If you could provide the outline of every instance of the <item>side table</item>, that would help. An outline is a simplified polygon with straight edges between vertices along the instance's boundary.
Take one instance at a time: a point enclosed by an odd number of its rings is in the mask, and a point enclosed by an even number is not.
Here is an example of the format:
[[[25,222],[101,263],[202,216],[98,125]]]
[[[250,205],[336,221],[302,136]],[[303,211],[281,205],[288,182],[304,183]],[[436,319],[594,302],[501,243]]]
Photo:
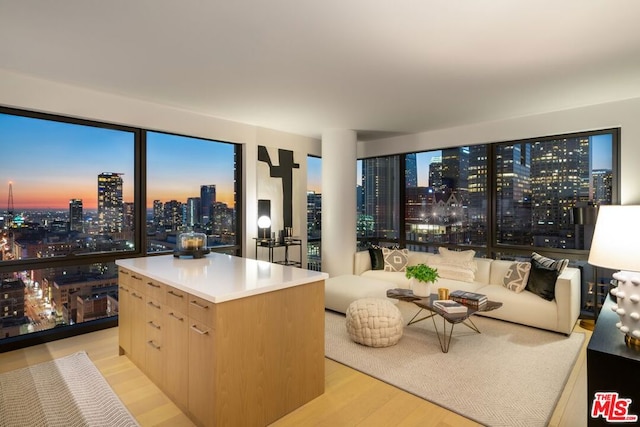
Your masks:
[[[268,252],[268,262],[297,267],[302,267],[302,240],[299,238],[289,238],[283,241],[279,241],[275,239],[265,238],[253,238],[256,242],[255,253],[255,258],[258,259],[258,248],[267,248]],[[289,259],[289,246],[299,246],[299,257],[297,261]],[[284,260],[274,261],[274,248],[284,248]]]

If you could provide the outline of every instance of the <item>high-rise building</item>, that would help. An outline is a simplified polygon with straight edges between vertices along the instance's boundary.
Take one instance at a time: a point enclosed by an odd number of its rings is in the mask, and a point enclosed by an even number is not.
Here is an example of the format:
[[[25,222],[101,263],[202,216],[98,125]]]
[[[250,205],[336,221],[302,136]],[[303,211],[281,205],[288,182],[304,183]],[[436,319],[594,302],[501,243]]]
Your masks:
[[[307,235],[308,239],[319,239],[321,236],[321,214],[322,208],[321,195],[313,191],[307,191]]]
[[[159,199],[158,201],[157,199],[153,201],[153,225],[155,230],[157,231],[161,230],[161,229],[163,225],[163,204]]]
[[[600,205],[604,204],[607,205],[612,203],[612,185],[613,177],[611,169],[594,169],[592,173],[593,201],[594,205]]]
[[[201,185],[200,192],[201,209],[200,222],[203,226],[209,223],[213,217],[214,211],[214,205],[216,201],[216,185]]]
[[[83,203],[82,199],[71,199],[69,202],[69,230],[72,231],[83,232]]]
[[[364,216],[372,217],[373,229],[371,237],[386,238],[399,238],[399,215],[397,205],[399,199],[400,171],[398,156],[386,156],[363,160],[362,168],[364,195]]]
[[[164,203],[163,214],[163,219],[164,229],[167,231],[176,231],[181,229],[183,224],[183,214],[182,203],[176,200],[172,200]]]
[[[185,223],[187,227],[193,227],[199,223],[201,212],[201,199],[198,197],[191,197],[187,199],[185,210]]]
[[[104,172],[98,175],[98,221],[101,232],[121,232],[123,221],[123,182],[121,173]]]
[[[405,155],[405,173],[406,187],[409,188],[418,186],[417,159],[417,153],[410,153]]]
[[[500,226],[498,230],[498,239],[499,243],[529,245],[531,240],[530,230],[532,226],[531,207],[531,144],[525,143],[518,144],[498,145],[496,149],[496,190],[497,196],[496,209],[497,221]]]
[[[132,202],[124,202],[123,205],[123,227],[124,231],[133,231],[135,228],[135,212],[134,208],[135,204]]]

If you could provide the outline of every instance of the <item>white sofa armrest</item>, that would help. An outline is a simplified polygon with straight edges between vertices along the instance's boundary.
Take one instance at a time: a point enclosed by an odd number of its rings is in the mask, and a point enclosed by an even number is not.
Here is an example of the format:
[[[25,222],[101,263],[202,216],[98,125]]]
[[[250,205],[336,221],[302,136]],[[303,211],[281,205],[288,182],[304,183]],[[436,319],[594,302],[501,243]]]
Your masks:
[[[576,268],[567,267],[557,279],[555,287],[555,298],[557,306],[558,320],[558,331],[567,334],[571,333],[580,314],[581,294],[581,279],[580,270]]]
[[[368,250],[363,251],[356,251],[354,258],[354,268],[353,275],[360,275],[366,271],[371,270],[372,268],[371,260],[370,255]]]

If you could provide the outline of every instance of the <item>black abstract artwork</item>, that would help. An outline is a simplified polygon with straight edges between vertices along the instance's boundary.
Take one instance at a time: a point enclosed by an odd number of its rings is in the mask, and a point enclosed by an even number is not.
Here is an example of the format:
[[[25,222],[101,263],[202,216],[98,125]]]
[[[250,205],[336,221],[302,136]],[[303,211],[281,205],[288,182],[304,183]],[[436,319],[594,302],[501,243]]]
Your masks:
[[[278,149],[278,166],[274,165],[267,149],[265,146],[258,146],[258,160],[265,162],[269,165],[270,176],[274,178],[279,178],[282,180],[283,200],[283,221],[284,227],[293,227],[293,169],[298,169],[300,165],[294,162],[294,151]]]

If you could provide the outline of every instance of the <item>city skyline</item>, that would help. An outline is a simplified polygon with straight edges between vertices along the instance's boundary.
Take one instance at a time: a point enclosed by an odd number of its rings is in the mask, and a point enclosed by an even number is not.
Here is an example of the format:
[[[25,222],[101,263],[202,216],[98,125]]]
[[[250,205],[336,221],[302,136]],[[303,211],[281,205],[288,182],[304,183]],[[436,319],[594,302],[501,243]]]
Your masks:
[[[123,174],[123,201],[131,203],[134,199],[134,136],[131,132],[4,114],[0,114],[0,142],[3,162],[0,171],[0,212],[4,213],[8,209],[9,187],[11,182],[14,210],[67,210],[71,199],[82,199],[85,210],[96,210],[98,205],[96,179],[99,174],[107,172]],[[218,189],[218,200],[232,206],[234,197],[233,190],[234,151],[234,145],[155,132],[147,132],[147,209],[151,209],[153,200],[179,200],[185,202],[190,197],[199,194],[200,184],[215,184]],[[28,160],[35,152],[47,161],[31,165]],[[189,150],[183,149],[186,142]]]

